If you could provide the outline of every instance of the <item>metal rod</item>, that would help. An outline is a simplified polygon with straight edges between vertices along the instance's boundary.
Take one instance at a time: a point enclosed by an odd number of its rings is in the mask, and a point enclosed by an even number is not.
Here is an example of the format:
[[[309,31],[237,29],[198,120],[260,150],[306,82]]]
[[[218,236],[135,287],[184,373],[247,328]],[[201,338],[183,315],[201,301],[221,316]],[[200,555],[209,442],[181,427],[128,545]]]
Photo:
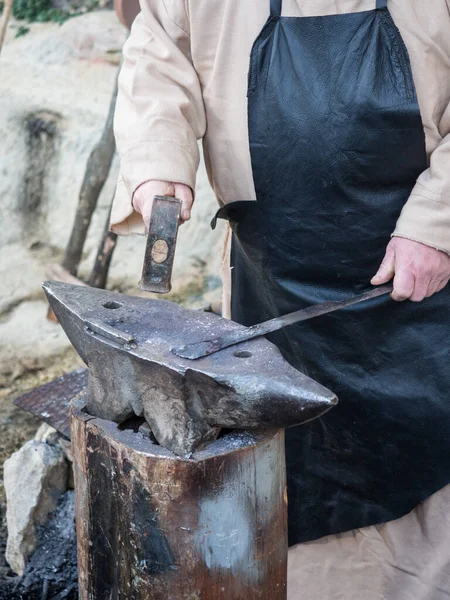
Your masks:
[[[173,348],[172,351],[177,356],[193,360],[204,357],[236,344],[269,334],[284,327],[336,311],[392,292],[393,287],[391,283],[387,285],[378,287],[357,296],[352,297],[342,301],[332,301],[314,305],[283,316],[274,318],[265,322],[222,336],[213,339],[190,344],[177,348]]]

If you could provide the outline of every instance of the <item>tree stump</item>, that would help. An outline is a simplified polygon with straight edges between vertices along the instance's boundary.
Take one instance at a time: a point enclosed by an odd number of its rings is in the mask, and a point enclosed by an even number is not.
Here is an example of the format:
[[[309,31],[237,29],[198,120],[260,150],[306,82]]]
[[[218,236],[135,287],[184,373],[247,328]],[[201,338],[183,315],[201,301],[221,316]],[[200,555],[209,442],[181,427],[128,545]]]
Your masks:
[[[112,422],[88,416],[82,397],[73,404],[71,416],[72,442],[75,474],[80,600],[286,600],[287,540],[287,505],[283,431],[229,432],[189,459],[180,458],[152,441],[151,433],[143,427],[127,429]]]

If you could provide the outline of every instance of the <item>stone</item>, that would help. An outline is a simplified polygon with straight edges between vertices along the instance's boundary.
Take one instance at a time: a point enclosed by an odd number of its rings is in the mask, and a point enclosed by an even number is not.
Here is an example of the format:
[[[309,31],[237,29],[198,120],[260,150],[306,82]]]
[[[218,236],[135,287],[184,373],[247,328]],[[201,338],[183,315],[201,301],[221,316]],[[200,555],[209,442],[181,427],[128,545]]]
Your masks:
[[[20,243],[14,243],[0,247],[0,281],[8,284],[0,286],[0,314],[9,312],[16,306],[25,300],[36,296],[39,289],[40,282],[45,278],[45,272],[42,263],[36,260],[34,253]]]
[[[61,328],[46,319],[48,304],[43,300],[23,301],[0,321],[0,374],[12,378],[17,377],[27,370],[39,369],[46,366],[52,361],[70,348],[70,343]]]
[[[24,573],[28,557],[36,549],[37,539],[37,528],[45,524],[57,505],[59,498],[67,490],[68,466],[61,448],[57,446],[52,446],[42,442],[31,440],[4,462],[4,483],[7,502],[6,518],[8,531],[8,536],[6,552],[6,559],[13,570],[20,575]]]
[[[67,460],[71,463],[73,462],[73,456],[72,452],[71,443],[70,441],[61,436],[60,436],[58,440],[58,444],[62,449]]]
[[[24,228],[34,220],[33,212],[43,212],[41,228],[35,234],[41,244],[58,249],[64,248],[68,238],[88,157],[104,126],[118,67],[110,62],[109,56],[119,52],[127,34],[111,10],[91,13],[70,20],[61,25],[55,23],[31,24],[29,33],[21,38],[14,39],[14,22],[2,50],[2,77],[0,83],[0,125],[3,147],[0,184],[0,205],[3,214],[8,215],[8,227],[3,227],[0,233],[0,247],[22,240],[25,245],[30,241],[22,236]],[[24,183],[29,171],[28,134],[27,127],[32,116],[44,114],[55,116],[54,148],[43,173],[45,180],[39,204],[22,210],[28,204],[24,192]],[[114,175],[117,171],[117,162],[100,200],[100,207],[105,209],[114,190]],[[92,231],[89,242],[93,244],[99,225]]]
[[[57,445],[61,448],[68,463],[68,474],[67,487],[69,490],[74,489],[73,460],[72,450],[70,441],[62,436],[58,431],[46,423],[42,423],[35,435],[34,440],[44,442],[51,445]]]
[[[44,442],[51,445],[56,445],[59,441],[60,435],[57,430],[52,427],[46,423],[42,423],[35,434],[34,439],[36,441]]]

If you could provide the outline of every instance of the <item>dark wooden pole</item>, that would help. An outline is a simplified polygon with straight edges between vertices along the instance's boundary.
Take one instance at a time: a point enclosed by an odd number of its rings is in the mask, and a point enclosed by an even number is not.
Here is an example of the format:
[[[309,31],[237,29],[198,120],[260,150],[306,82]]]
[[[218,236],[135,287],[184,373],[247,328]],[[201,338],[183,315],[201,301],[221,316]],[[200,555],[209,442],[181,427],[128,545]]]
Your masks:
[[[115,143],[113,129],[113,122],[118,88],[117,79],[111,100],[107,120],[100,139],[93,149],[89,157],[83,182],[80,191],[78,205],[72,230],[63,261],[62,266],[73,275],[77,274],[78,268],[92,215],[96,207],[99,196],[110,170],[115,151]]]
[[[228,433],[188,460],[180,458],[152,442],[149,436],[131,429],[121,429],[115,423],[90,417],[79,399],[72,408],[72,445],[74,458],[79,569],[80,600],[286,600],[287,530],[284,449],[284,431]]]
[[[113,233],[109,228],[110,224],[110,219],[112,207],[112,200],[105,224],[105,226],[98,249],[94,265],[89,278],[88,285],[94,287],[103,289],[106,288],[107,279],[113,254],[117,244],[117,234]]]
[[[13,0],[4,0],[3,5],[3,10],[2,17],[0,25],[0,51],[1,51],[6,33],[9,19],[12,11],[13,5]]]

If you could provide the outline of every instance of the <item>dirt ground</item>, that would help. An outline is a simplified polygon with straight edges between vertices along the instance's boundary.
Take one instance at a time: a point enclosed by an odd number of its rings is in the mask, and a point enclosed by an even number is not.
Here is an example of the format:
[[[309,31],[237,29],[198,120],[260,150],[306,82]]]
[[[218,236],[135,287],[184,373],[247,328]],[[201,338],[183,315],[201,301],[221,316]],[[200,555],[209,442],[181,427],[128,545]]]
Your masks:
[[[41,423],[38,419],[16,407],[12,402],[15,398],[26,391],[44,384],[69,371],[82,365],[81,361],[74,351],[70,350],[45,369],[26,373],[18,379],[9,382],[0,387],[0,590],[3,581],[13,575],[4,558],[6,543],[5,498],[3,482],[3,463],[14,451],[18,450],[25,441],[32,438]]]

